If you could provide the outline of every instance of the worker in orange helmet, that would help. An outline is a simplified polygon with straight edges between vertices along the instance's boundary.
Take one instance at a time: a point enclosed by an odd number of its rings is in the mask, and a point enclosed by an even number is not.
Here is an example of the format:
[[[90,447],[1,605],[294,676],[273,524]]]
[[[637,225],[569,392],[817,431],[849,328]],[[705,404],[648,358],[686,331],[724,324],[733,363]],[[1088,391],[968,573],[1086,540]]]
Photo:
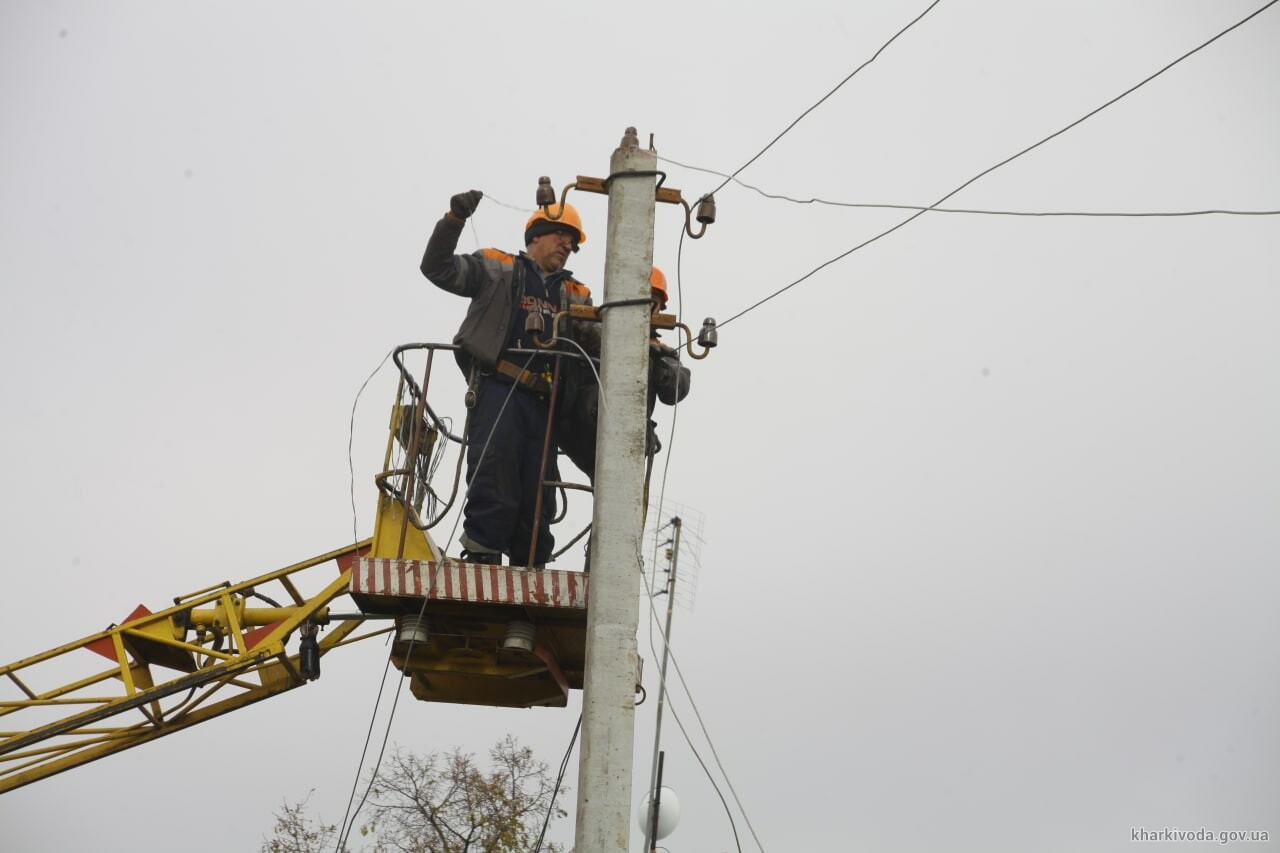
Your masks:
[[[580,361],[566,376],[565,406],[558,410],[557,433],[560,449],[593,481],[596,455],[596,436],[599,402],[599,387],[595,373]],[[647,405],[648,423],[646,442],[646,455],[653,456],[662,448],[656,434],[656,424],[651,418],[658,401],[672,406],[686,397],[690,386],[690,371],[680,363],[678,351],[660,342],[655,331],[650,338]],[[650,277],[652,313],[657,313],[666,308],[668,300],[666,277],[659,268],[653,266]]]
[[[470,254],[454,254],[464,223],[475,211],[484,194],[474,190],[452,196],[449,211],[436,223],[419,268],[425,277],[442,290],[470,299],[469,309],[454,339],[457,360],[468,380],[471,411],[467,455],[467,492],[463,508],[462,558],[473,562],[501,565],[503,552],[510,555],[511,564],[541,568],[552,557],[554,542],[549,526],[556,513],[555,489],[541,484],[560,480],[555,452],[542,464],[548,422],[554,352],[537,347],[532,330],[541,322],[540,340],[551,339],[555,315],[575,304],[591,304],[590,292],[564,265],[587,239],[577,212],[568,204],[539,208],[524,225],[525,250],[516,254],[486,248]],[[586,322],[560,326],[560,337],[572,337],[589,352],[599,353],[599,325]]]

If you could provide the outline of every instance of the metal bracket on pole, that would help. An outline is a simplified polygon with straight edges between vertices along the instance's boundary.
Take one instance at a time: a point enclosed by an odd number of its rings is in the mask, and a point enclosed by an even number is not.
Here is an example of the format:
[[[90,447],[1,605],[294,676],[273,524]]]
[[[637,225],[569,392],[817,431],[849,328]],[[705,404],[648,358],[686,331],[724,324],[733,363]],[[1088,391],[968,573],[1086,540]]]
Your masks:
[[[667,177],[665,172],[654,169],[613,173],[607,178],[601,178],[578,175],[576,181],[563,187],[555,213],[550,208],[556,205],[554,191],[550,188],[549,178],[542,178],[538,203],[550,219],[558,219],[568,193],[572,189],[609,196],[612,183],[616,178],[653,177],[658,178],[654,193],[656,202],[683,205],[686,216],[686,231],[692,239],[697,239],[704,235],[707,225],[714,223],[716,216],[716,208],[713,195],[703,196],[699,201],[696,215],[680,190],[661,186]],[[694,234],[691,222],[694,218],[702,227]]]

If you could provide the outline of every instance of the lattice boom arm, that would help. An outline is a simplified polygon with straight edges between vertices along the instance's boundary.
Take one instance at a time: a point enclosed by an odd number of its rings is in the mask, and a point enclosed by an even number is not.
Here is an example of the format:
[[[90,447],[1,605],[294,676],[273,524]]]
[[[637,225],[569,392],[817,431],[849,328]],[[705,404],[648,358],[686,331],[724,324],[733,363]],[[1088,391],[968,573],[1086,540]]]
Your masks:
[[[329,622],[330,604],[348,593],[352,561],[370,551],[367,540],[238,584],[223,584],[177,599],[173,607],[153,613],[141,605],[120,625],[0,668],[0,793],[154,739],[305,684],[312,676],[308,662],[288,653],[284,645],[292,635]],[[357,635],[364,620],[348,617],[317,636],[313,655],[319,656],[336,647],[385,632],[385,625]]]

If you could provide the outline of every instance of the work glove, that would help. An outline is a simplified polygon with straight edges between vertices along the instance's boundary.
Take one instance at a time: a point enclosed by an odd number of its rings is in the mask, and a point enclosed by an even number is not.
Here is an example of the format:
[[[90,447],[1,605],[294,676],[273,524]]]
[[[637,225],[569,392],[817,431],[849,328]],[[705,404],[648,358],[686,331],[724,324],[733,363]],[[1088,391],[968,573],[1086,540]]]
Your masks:
[[[483,196],[482,192],[478,190],[472,190],[467,192],[453,195],[450,201],[450,209],[454,216],[460,219],[465,220],[473,214]]]

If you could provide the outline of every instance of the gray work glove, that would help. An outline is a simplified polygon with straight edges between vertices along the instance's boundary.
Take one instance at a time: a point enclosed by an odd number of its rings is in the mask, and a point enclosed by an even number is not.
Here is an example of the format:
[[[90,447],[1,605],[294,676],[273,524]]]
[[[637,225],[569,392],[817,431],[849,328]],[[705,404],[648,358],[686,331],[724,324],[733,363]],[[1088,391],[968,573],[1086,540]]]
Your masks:
[[[460,219],[465,220],[473,214],[483,196],[482,192],[478,190],[472,190],[467,192],[453,195],[450,201],[450,209],[454,216]]]

